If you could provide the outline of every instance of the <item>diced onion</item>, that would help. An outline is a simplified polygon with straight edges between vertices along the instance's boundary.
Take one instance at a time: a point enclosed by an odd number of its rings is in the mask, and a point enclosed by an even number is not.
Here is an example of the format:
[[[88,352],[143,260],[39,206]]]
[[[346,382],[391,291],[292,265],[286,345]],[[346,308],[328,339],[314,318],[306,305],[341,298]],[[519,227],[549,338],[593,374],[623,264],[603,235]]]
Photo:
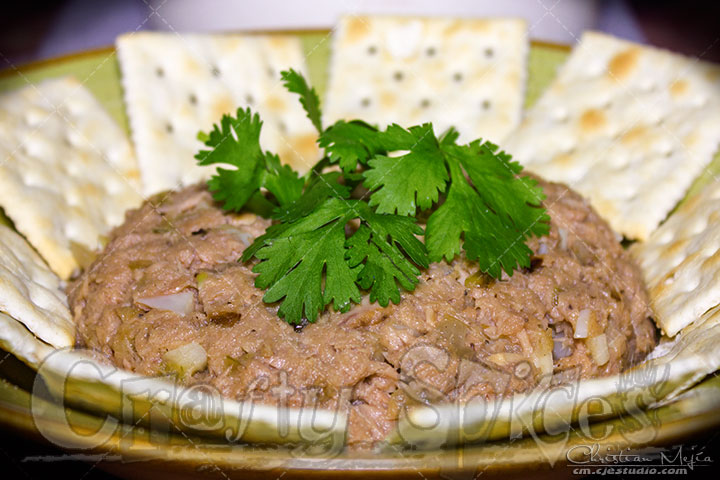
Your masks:
[[[529,336],[525,330],[521,330],[517,335],[517,337],[524,352],[527,356],[531,356],[533,353],[533,348],[530,342]]]
[[[172,311],[182,315],[188,315],[192,310],[194,301],[192,292],[186,290],[178,293],[137,299],[136,303],[155,309]]]
[[[595,363],[599,366],[603,365],[608,362],[609,358],[609,353],[607,340],[605,334],[600,334],[600,335],[587,339],[586,342]]]
[[[207,354],[204,348],[195,341],[169,351],[163,356],[166,366],[172,371],[184,378],[190,376],[196,372],[200,371],[206,368],[207,364]]]
[[[501,366],[504,366],[514,364],[526,359],[525,355],[518,353],[503,352],[505,353],[496,353],[488,356],[487,360]]]
[[[588,309],[584,309],[579,312],[576,322],[573,336],[576,338],[587,338],[588,336],[589,323],[592,311]]]
[[[257,216],[251,213],[247,212],[239,214],[235,215],[235,220],[237,224],[244,225],[249,225],[253,223],[257,220]]]
[[[551,329],[547,329],[547,330],[540,332],[536,341],[536,345],[535,349],[539,355],[547,354],[552,352],[554,345],[554,343]]]
[[[547,353],[533,358],[533,362],[536,368],[540,371],[542,375],[548,375],[552,374],[554,369],[552,353]]]
[[[567,230],[563,228],[558,228],[558,232],[560,237],[560,246],[563,250],[567,249]]]
[[[547,244],[543,242],[542,241],[539,245],[539,246],[536,253],[539,255],[542,255],[547,254],[548,250]]]
[[[253,235],[246,231],[242,229],[229,224],[225,224],[218,227],[217,226],[217,230],[222,230],[232,235],[242,243],[245,245],[251,244],[253,240]]]

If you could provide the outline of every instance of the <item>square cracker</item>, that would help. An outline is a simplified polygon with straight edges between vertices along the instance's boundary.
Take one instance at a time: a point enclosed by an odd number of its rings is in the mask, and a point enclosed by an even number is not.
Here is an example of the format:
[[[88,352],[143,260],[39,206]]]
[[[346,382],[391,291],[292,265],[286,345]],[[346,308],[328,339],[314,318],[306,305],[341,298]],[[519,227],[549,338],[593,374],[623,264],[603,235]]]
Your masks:
[[[68,77],[46,81],[0,96],[0,204],[16,226],[61,278],[68,278],[75,269],[88,261],[91,252],[100,246],[101,238],[112,227],[123,222],[125,211],[139,203],[139,177],[131,148],[124,133],[88,91],[75,79]]]
[[[216,166],[199,167],[193,156],[205,146],[196,138],[199,131],[208,132],[223,114],[235,114],[238,107],[249,107],[260,114],[263,121],[261,144],[263,149],[278,153],[283,161],[304,172],[318,160],[317,134],[301,107],[297,95],[287,92],[281,83],[280,72],[289,68],[304,72],[304,58],[299,38],[292,36],[235,34],[221,35],[142,32],[122,35],[117,40],[117,49],[122,75],[126,107],[143,181],[144,193],[150,194],[207,179],[214,171]]]
[[[437,135],[454,125],[461,134],[461,142],[481,137],[496,142],[500,141],[519,123],[524,99],[528,45],[526,23],[518,19],[475,19],[366,16],[347,16],[342,18],[334,35],[325,113],[328,122],[359,118],[382,127],[394,122],[406,126],[432,121]]]
[[[0,311],[19,321],[39,338],[51,345],[59,348],[72,346],[74,342],[74,326],[67,304],[67,299],[58,276],[50,270],[41,258],[23,238],[6,226],[0,224]]]
[[[588,197],[593,205],[614,229],[633,239],[645,240],[683,196],[693,180],[711,160],[720,140],[720,67],[658,49],[639,45],[595,32],[587,32],[560,70],[555,80],[525,117],[521,125],[502,146],[530,170],[551,180],[566,183]]]
[[[38,366],[51,352],[55,351],[52,347],[40,341],[21,324],[18,321],[4,313],[0,312],[0,347],[9,352],[33,368],[38,368]]]
[[[696,320],[707,311],[720,303],[720,181],[716,180],[679,207],[650,237],[648,241],[634,246],[631,251],[639,263],[648,286],[652,305],[658,323],[667,335],[672,336]]]

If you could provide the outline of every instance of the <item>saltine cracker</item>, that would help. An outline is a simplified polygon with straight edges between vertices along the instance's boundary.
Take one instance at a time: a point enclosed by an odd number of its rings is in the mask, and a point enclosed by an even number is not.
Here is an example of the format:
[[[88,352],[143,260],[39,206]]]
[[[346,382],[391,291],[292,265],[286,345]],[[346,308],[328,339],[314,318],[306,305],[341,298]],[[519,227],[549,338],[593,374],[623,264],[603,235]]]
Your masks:
[[[566,183],[590,199],[593,205],[615,230],[632,239],[645,240],[684,195],[691,183],[712,159],[720,140],[720,67],[658,49],[640,45],[595,32],[586,32],[550,86],[503,145],[504,149],[528,169],[550,180]]]
[[[86,88],[74,78],[65,77],[43,81],[3,95],[0,100],[0,204],[19,232],[23,234],[61,278],[68,278],[77,268],[85,265],[92,256],[91,252],[101,247],[102,238],[111,228],[123,222],[126,210],[140,204],[139,177],[131,147],[124,133]]]
[[[650,237],[647,241],[633,246],[632,253],[640,265],[651,297],[651,304],[658,324],[668,336],[672,336],[696,320],[707,311],[720,303],[720,181],[716,180],[679,207]]]
[[[58,276],[50,270],[42,259],[22,237],[6,226],[0,224],[0,310],[21,323],[36,336],[49,344],[59,348],[73,346],[75,329],[67,303],[67,299]]]
[[[317,134],[303,111],[296,95],[285,91],[279,72],[291,68],[305,73],[304,58],[299,37],[283,35],[214,34],[180,34],[156,32],[141,32],[122,35],[117,39],[117,51],[121,69],[126,109],[141,171],[145,195],[188,185],[208,178],[215,170],[214,166],[199,167],[194,155],[205,147],[197,138],[198,131],[209,132],[215,123],[219,123],[223,114],[235,115],[237,109],[249,107],[262,117],[261,147],[278,154],[282,161],[303,172],[308,170],[318,159]]]
[[[55,350],[54,348],[40,341],[21,324],[18,321],[4,313],[0,312],[0,348],[9,352],[33,368],[37,368],[45,357]]]
[[[453,125],[460,131],[460,141],[469,141],[480,137],[498,143],[519,123],[524,98],[528,44],[526,23],[519,19],[474,19],[377,16],[346,16],[341,19],[334,34],[324,117],[329,122],[359,118],[382,127],[394,122],[406,126],[432,122],[438,135]]]

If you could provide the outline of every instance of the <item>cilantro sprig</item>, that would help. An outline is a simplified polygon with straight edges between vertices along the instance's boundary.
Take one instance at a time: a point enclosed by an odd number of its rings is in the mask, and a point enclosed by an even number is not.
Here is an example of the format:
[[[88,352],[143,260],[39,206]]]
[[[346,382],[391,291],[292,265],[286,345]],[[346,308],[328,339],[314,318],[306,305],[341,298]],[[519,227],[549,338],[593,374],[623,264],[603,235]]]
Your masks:
[[[216,172],[208,182],[208,186],[215,200],[221,203],[226,210],[240,210],[253,198],[255,205],[263,205],[262,213],[273,207],[259,192],[263,187],[273,194],[279,204],[288,204],[300,197],[303,191],[304,181],[291,167],[281,164],[278,156],[269,152],[263,152],[260,145],[260,135],[262,123],[258,114],[253,115],[249,108],[245,110],[238,109],[235,118],[224,114],[219,125],[215,125],[210,134],[201,134],[210,150],[201,150],[195,157],[200,165],[226,164],[234,169],[218,167]]]
[[[207,183],[215,199],[229,210],[249,209],[275,222],[243,252],[241,262],[255,260],[256,286],[266,290],[263,300],[269,303],[279,302],[278,315],[292,324],[315,320],[328,305],[344,313],[367,292],[370,300],[384,306],[401,300],[401,290],[414,291],[421,272],[430,262],[451,261],[464,250],[466,257],[477,262],[480,270],[496,278],[530,265],[529,237],[548,234],[549,218],[541,203],[545,198],[535,179],[521,175],[522,167],[492,143],[480,140],[460,145],[454,128],[437,137],[431,123],[406,128],[393,124],[383,130],[359,120],[339,121],[323,129],[319,97],[300,73],[290,69],[281,73],[285,88],[300,96],[300,102],[319,134],[318,143],[325,155],[308,174],[302,176],[260,146],[261,119],[249,110],[239,109],[234,117],[225,115],[210,133],[198,134],[208,148],[195,155],[200,165],[224,164]],[[427,218],[425,229],[417,218]],[[327,167],[338,164],[339,172]]]

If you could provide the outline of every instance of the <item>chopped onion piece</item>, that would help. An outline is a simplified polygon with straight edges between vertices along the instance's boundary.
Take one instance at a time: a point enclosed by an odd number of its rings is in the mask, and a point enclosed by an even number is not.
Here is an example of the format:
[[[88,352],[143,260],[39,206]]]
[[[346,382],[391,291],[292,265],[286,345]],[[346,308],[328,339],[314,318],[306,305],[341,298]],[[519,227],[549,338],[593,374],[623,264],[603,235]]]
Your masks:
[[[547,353],[533,358],[533,362],[536,368],[540,371],[542,375],[551,375],[554,369],[552,353]]]
[[[587,339],[586,342],[595,363],[600,366],[608,362],[609,358],[609,353],[607,340],[605,334],[600,334],[600,335]]]
[[[229,224],[225,224],[218,227],[216,229],[225,231],[232,235],[246,246],[251,244],[253,240],[253,235],[246,231],[242,229]]]
[[[194,301],[192,292],[186,290],[179,293],[137,299],[136,303],[143,305],[147,307],[162,310],[167,310],[175,312],[182,315],[188,315],[192,310]]]
[[[539,246],[536,253],[539,255],[542,255],[547,254],[548,250],[546,243],[542,242],[539,245]]]
[[[592,311],[588,309],[584,309],[579,312],[576,322],[573,336],[576,338],[588,338],[589,323]]]
[[[553,336],[550,328],[535,335],[536,339],[534,343],[535,343],[535,350],[538,355],[542,355],[547,354],[552,352],[554,345]]]
[[[196,372],[205,369],[207,365],[207,354],[204,348],[195,341],[169,351],[163,357],[168,368],[176,373],[183,378],[190,376]]]
[[[561,242],[560,243],[560,247],[564,250],[568,249],[567,248],[567,230],[563,228],[558,228],[558,232],[560,237]]]
[[[526,359],[525,355],[517,353],[504,352],[502,353],[498,353],[492,354],[487,357],[487,360],[501,366],[504,366],[514,364]]]
[[[521,346],[525,354],[529,356],[533,355],[533,347],[530,342],[529,336],[525,330],[521,330],[517,335]]]

